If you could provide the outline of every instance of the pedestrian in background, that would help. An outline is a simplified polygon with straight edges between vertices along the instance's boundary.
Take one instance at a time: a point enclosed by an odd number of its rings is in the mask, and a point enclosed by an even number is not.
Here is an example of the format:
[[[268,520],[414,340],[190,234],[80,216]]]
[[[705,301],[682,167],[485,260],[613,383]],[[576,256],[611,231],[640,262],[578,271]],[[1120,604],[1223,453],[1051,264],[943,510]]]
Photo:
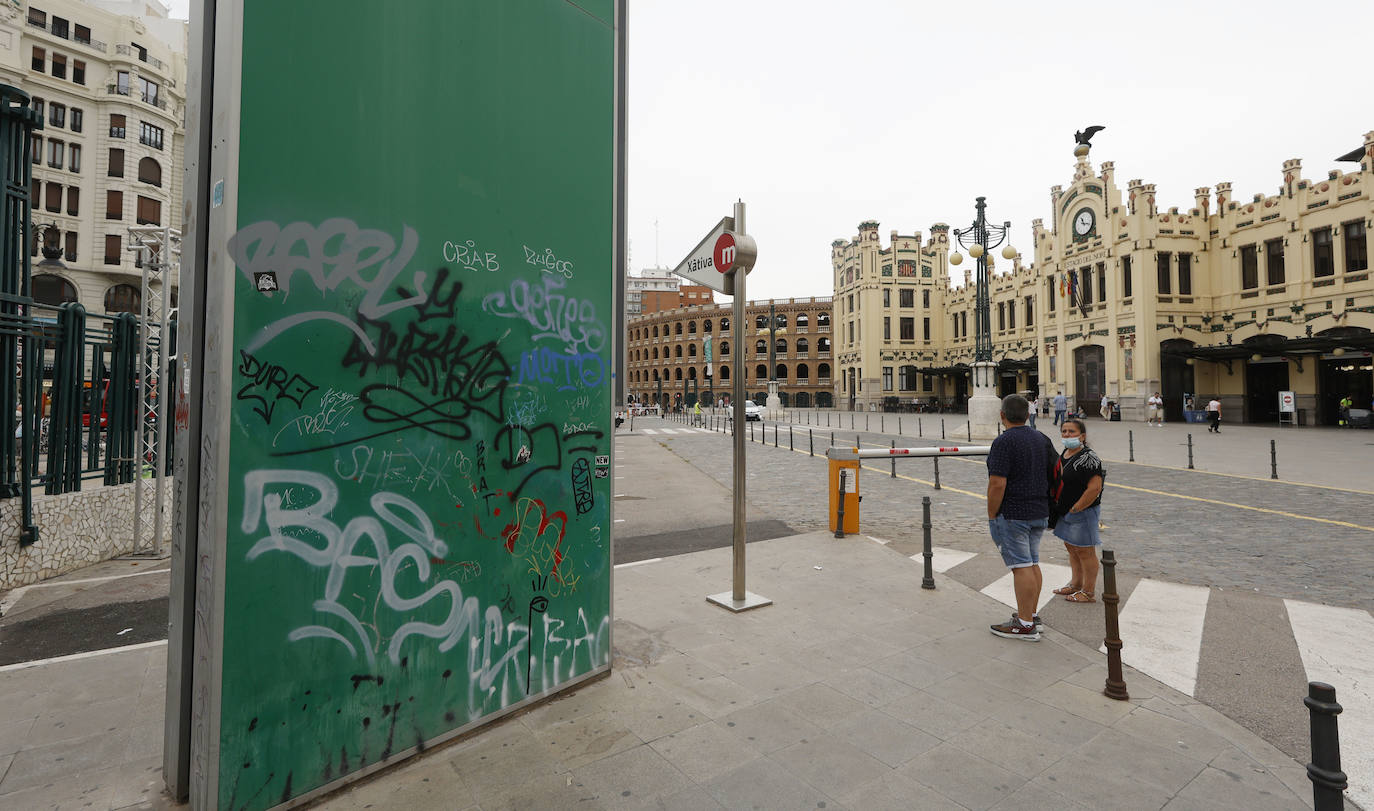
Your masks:
[[[1054,535],[1063,541],[1068,552],[1071,572],[1069,583],[1053,591],[1071,603],[1095,603],[1095,585],[1099,569],[1096,547],[1102,545],[1099,533],[1101,496],[1106,472],[1099,457],[1087,444],[1086,426],[1081,420],[1068,419],[1061,428],[1061,439],[1064,450],[1055,464],[1051,516]]]
[[[1110,407],[1110,402],[1106,394],[1104,394],[1101,399],[1100,408],[1100,413],[1104,420],[1109,421],[1111,416]]]
[[[1163,401],[1159,392],[1156,392],[1147,399],[1147,419],[1146,424],[1159,426],[1163,424]]]
[[[1039,408],[1038,395],[1028,391],[1027,396],[1029,406],[1028,419],[1028,424],[1031,429],[1036,429],[1036,418]]]
[[[1052,401],[1053,408],[1055,413],[1053,425],[1058,426],[1063,422],[1067,409],[1067,400],[1062,391],[1056,393]]]
[[[1005,638],[1039,641],[1040,635],[1037,608],[1043,584],[1039,561],[1040,539],[1049,519],[1049,487],[1057,455],[1049,438],[1026,425],[1030,403],[1018,393],[1003,398],[1000,419],[1005,429],[992,443],[986,462],[988,471],[987,506],[990,534],[1012,576],[1017,609],[1008,621],[990,626],[992,634]]]
[[[1221,417],[1221,403],[1217,397],[1213,397],[1208,403],[1206,408],[1207,415],[1209,419],[1209,432],[1219,433],[1219,425]]]

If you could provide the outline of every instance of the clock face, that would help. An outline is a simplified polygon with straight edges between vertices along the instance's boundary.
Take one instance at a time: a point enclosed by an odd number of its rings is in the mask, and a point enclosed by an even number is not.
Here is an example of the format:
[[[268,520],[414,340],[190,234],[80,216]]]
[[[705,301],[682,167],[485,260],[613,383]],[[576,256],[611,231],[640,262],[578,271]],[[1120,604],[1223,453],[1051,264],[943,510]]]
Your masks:
[[[1081,210],[1075,215],[1074,222],[1074,231],[1077,236],[1085,236],[1092,231],[1095,223],[1095,217],[1091,209],[1086,208]]]

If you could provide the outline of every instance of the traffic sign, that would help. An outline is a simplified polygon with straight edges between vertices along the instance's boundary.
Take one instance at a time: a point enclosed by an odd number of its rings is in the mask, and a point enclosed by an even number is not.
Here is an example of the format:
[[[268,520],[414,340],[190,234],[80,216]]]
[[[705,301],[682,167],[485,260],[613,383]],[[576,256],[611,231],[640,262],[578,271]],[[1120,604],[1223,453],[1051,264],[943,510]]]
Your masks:
[[[753,237],[735,232],[735,219],[727,216],[714,227],[673,271],[677,275],[727,295],[734,295],[734,272],[743,269],[747,274],[755,262],[757,250]]]

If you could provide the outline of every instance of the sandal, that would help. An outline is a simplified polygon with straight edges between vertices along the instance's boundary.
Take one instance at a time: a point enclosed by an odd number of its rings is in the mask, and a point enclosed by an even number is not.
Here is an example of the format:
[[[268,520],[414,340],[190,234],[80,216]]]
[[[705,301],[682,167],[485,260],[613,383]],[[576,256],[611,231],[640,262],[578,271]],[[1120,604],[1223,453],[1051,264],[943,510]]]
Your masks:
[[[1080,590],[1078,590],[1064,597],[1066,601],[1077,603],[1092,603],[1096,602],[1093,593]]]
[[[1069,595],[1079,592],[1079,587],[1075,584],[1066,584],[1065,586],[1053,590],[1053,593],[1057,595]]]

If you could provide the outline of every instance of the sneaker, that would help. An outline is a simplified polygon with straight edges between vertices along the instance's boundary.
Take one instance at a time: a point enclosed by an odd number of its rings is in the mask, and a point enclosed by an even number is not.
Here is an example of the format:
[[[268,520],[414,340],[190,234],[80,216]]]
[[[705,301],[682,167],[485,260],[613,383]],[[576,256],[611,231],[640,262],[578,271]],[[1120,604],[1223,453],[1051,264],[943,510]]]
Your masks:
[[[998,636],[1011,639],[1018,639],[1028,641],[1039,641],[1041,637],[1039,626],[1035,624],[1028,626],[1023,626],[1014,615],[1010,620],[1001,624],[990,625],[990,632]]]

